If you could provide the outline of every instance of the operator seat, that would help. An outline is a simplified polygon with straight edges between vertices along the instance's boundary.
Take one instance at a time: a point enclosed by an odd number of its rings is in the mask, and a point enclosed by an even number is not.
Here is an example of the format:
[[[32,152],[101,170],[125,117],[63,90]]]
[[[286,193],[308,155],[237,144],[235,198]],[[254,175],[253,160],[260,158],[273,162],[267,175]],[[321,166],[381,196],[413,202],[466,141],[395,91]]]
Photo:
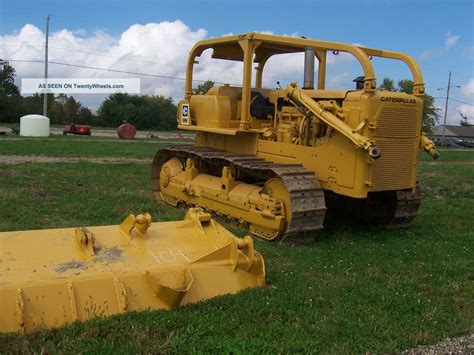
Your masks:
[[[267,119],[269,115],[274,116],[275,109],[274,105],[269,102],[261,93],[256,91],[252,91],[251,96],[250,111],[251,115],[257,119]]]

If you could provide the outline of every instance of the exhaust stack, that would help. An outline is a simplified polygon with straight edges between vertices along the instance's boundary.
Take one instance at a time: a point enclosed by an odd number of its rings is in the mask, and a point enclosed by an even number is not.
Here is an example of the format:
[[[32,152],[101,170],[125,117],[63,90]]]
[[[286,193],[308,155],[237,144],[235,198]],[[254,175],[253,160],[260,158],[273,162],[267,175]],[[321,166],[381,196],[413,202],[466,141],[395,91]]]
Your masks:
[[[314,48],[308,47],[306,47],[305,50],[304,72],[304,82],[303,89],[314,89],[314,79],[315,57],[315,52]]]

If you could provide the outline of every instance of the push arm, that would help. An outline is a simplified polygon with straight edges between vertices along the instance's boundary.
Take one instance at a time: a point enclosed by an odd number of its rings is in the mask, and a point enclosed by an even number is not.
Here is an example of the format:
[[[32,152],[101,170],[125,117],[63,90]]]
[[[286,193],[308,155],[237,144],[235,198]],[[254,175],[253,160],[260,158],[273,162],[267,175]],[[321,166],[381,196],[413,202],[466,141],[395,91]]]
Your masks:
[[[439,154],[433,141],[432,141],[426,136],[424,132],[422,132],[420,138],[420,148],[422,149],[430,155],[436,160],[439,158]]]
[[[308,95],[302,91],[296,82],[294,82],[287,86],[287,97],[293,100],[298,104],[302,105],[321,121],[328,125],[350,140],[354,145],[367,151],[370,157],[376,159],[380,157],[380,149],[367,138],[354,131],[353,129],[332,113],[326,110],[317,102]]]

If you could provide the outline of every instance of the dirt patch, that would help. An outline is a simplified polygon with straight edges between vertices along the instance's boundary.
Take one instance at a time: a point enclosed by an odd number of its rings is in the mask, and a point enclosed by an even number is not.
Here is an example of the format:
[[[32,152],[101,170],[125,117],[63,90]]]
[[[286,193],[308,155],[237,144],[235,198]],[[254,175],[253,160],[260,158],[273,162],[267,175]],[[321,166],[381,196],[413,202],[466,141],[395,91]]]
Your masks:
[[[87,265],[83,262],[82,262],[75,260],[71,260],[71,261],[58,265],[55,270],[59,273],[62,273],[68,270],[75,269],[87,270]]]
[[[0,155],[0,164],[11,164],[34,163],[66,163],[85,162],[89,162],[103,164],[115,164],[126,163],[147,164],[151,164],[151,159],[138,158],[122,157],[55,157],[47,156],[25,155]]]
[[[115,246],[111,248],[105,248],[101,247],[97,248],[94,248],[97,255],[93,260],[95,262],[99,262],[108,263],[118,261],[122,259],[122,250]],[[80,270],[86,270],[89,268],[85,262],[73,259],[73,260],[57,265],[55,271],[59,273],[63,273],[69,270],[77,270],[76,274],[80,274]]]
[[[94,258],[94,262],[112,262],[117,261],[122,259],[122,250],[116,246],[111,248],[106,249],[101,247],[98,251],[97,249],[98,255]]]

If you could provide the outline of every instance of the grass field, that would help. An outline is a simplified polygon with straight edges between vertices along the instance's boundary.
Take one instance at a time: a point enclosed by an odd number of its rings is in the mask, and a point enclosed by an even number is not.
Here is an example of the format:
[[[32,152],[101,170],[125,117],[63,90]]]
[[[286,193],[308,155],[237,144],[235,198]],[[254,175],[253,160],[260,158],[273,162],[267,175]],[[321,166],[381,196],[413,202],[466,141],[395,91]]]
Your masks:
[[[86,157],[125,157],[148,158],[152,159],[157,150],[167,144],[169,140],[163,139],[149,140],[151,139],[140,139],[123,141],[116,138],[98,137],[76,136],[52,136],[47,138],[25,138],[17,137],[4,139],[0,137],[0,154],[5,155],[35,155],[65,157],[69,156]],[[190,139],[183,139],[179,140],[173,139],[172,143],[191,143]]]
[[[37,352],[143,353],[158,352],[315,352],[338,353],[401,351],[421,344],[428,344],[473,331],[474,307],[474,217],[474,150],[443,150],[441,160],[433,164],[423,157],[420,166],[420,176],[423,192],[423,202],[420,214],[407,230],[384,230],[370,228],[347,221],[333,221],[314,243],[302,246],[284,246],[256,240],[256,248],[264,254],[267,271],[267,286],[233,295],[221,297],[170,312],[164,311],[132,313],[105,319],[99,318],[83,324],[74,324],[60,330],[42,332],[26,336],[12,334],[0,335],[0,353]],[[2,164],[1,155],[17,155],[137,157],[151,159],[162,143],[152,144],[138,141],[131,143],[93,139],[87,141],[71,138],[0,140],[0,230],[65,227],[82,225],[117,224],[130,212],[151,211],[156,221],[182,218],[183,212],[155,202],[149,188],[149,166],[145,164],[98,164],[87,162],[53,164],[49,163]]]

